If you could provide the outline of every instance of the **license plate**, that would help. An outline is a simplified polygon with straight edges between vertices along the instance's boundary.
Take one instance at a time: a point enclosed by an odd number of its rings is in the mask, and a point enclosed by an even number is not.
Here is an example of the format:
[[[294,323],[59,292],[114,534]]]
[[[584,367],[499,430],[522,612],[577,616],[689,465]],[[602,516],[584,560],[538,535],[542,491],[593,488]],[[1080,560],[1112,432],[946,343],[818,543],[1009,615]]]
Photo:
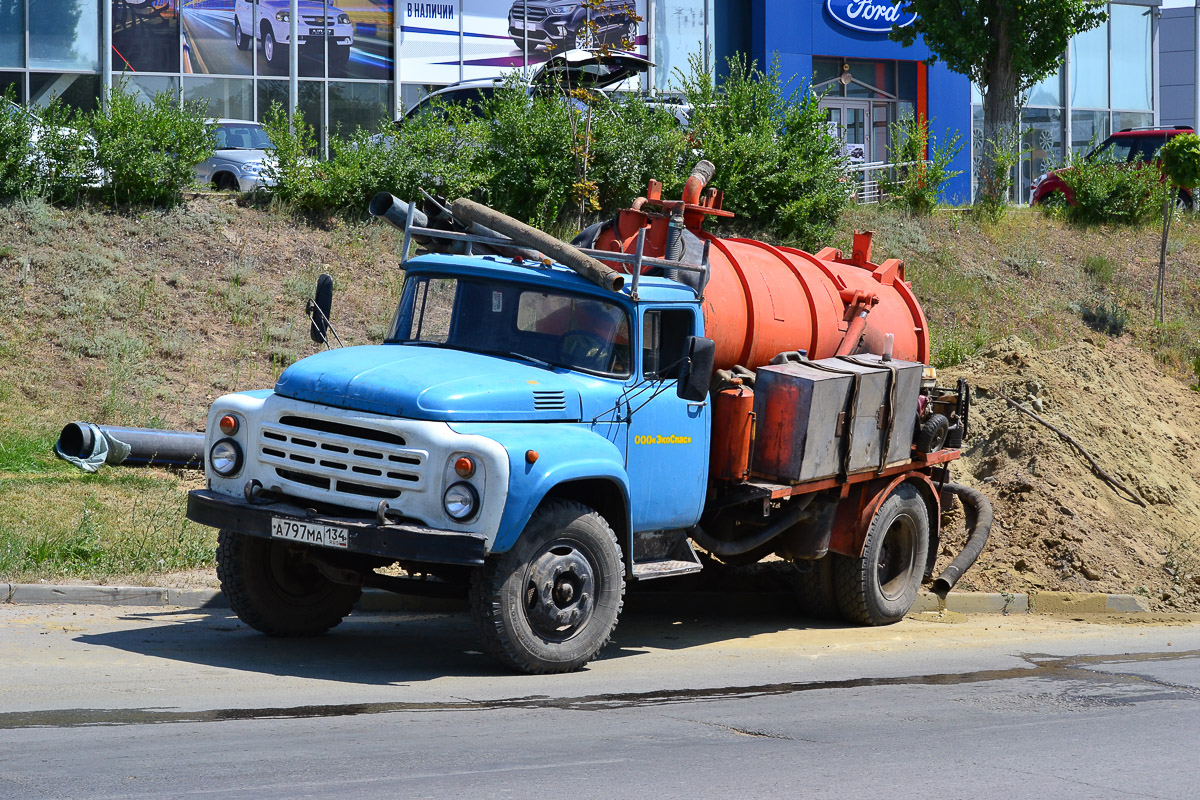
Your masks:
[[[271,537],[337,548],[348,548],[348,529],[336,526],[316,524],[287,518],[273,517],[271,521]]]
[[[320,28],[313,28],[309,30],[309,36],[318,37],[322,37],[326,35],[326,29]],[[332,33],[331,29],[328,33]]]
[[[519,29],[523,30],[526,26],[523,18],[514,18],[512,26],[515,29]]]

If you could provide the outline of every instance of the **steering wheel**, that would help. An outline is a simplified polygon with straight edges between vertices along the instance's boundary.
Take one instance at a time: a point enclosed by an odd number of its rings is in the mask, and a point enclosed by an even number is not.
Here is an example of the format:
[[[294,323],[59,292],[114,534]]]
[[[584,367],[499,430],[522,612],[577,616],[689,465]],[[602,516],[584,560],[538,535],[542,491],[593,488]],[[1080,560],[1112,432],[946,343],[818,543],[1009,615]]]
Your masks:
[[[559,340],[559,352],[563,360],[580,367],[601,371],[608,371],[610,358],[612,353],[612,343],[600,337],[585,331],[576,330],[564,334]]]

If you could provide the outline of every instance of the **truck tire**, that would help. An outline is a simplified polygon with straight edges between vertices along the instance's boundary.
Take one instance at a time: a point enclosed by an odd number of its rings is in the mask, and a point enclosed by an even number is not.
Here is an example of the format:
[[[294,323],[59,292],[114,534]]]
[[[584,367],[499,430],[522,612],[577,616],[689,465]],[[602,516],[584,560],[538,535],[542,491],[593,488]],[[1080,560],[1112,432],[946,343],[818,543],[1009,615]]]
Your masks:
[[[316,568],[299,558],[296,549],[281,542],[222,529],[218,534],[217,571],[222,591],[240,620],[268,636],[295,637],[319,635],[340,623],[360,597],[362,588],[335,583],[324,577]]]
[[[797,569],[795,589],[796,599],[802,613],[811,618],[821,620],[835,619],[839,616],[834,577],[833,555],[828,555],[816,561],[797,561],[793,563]]]
[[[237,49],[243,51],[248,50],[250,45],[250,39],[245,35],[240,26],[240,22],[235,16],[234,38]]]
[[[624,585],[623,564],[615,534],[602,515],[579,503],[559,500],[543,504],[534,514],[515,545],[507,552],[493,557],[473,573],[470,595],[471,610],[485,648],[506,666],[530,675],[577,671],[594,658],[611,636],[623,604]]]
[[[949,421],[947,417],[941,414],[934,413],[929,415],[919,426],[916,432],[913,444],[918,453],[925,455],[941,450],[946,441],[949,430]]]
[[[834,580],[839,610],[848,621],[874,626],[886,625],[899,621],[909,612],[915,599],[925,567],[929,538],[929,523],[927,509],[916,488],[909,483],[901,483],[882,503],[867,534],[862,555],[856,558],[837,554],[834,561]]]

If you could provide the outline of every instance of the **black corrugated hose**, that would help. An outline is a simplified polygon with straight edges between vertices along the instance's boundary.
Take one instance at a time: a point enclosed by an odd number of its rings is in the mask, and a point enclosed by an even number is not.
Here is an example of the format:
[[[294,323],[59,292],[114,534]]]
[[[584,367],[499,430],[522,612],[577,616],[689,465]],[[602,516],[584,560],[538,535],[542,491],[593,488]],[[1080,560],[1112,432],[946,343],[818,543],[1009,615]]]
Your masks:
[[[975,562],[987,541],[994,519],[993,508],[988,498],[976,489],[960,484],[948,483],[943,486],[944,491],[957,495],[964,505],[968,538],[962,551],[933,583],[933,592],[943,596],[950,591],[960,578]]]

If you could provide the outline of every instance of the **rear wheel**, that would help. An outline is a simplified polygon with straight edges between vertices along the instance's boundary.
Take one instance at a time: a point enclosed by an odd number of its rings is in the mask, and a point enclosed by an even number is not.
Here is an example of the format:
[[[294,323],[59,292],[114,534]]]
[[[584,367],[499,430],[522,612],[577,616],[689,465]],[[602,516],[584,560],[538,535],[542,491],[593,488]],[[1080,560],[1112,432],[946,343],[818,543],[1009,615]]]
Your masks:
[[[312,636],[320,634],[340,623],[360,597],[362,588],[334,583],[325,577],[310,563],[305,562],[301,549],[281,542],[222,529],[218,534],[217,571],[223,593],[240,620],[255,629],[270,636]]]
[[[1194,202],[1192,196],[1183,190],[1180,190],[1175,199],[1175,209],[1179,211],[1185,211],[1189,212],[1194,210]]]
[[[576,671],[592,660],[611,636],[623,604],[624,580],[620,551],[612,529],[600,514],[576,502],[551,501],[537,510],[512,550],[494,557],[474,573],[471,589],[471,609],[485,647],[506,666],[532,675]]]
[[[867,534],[862,555],[857,558],[839,555],[834,560],[834,579],[839,610],[847,620],[867,625],[878,626],[897,622],[909,612],[915,600],[926,561],[929,538],[928,511],[917,489],[909,483],[903,483],[894,489],[880,506]]]

